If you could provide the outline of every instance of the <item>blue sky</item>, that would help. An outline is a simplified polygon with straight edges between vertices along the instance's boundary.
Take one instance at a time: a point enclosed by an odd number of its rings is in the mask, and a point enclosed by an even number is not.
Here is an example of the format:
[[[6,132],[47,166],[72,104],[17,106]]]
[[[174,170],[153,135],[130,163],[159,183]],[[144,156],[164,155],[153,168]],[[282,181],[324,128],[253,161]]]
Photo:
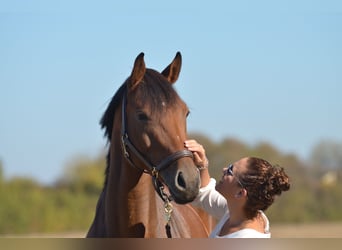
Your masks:
[[[0,158],[7,178],[15,175],[30,176],[44,183],[51,183],[60,175],[71,160],[78,155],[95,156],[107,146],[98,122],[110,99],[130,73],[135,57],[144,51],[147,67],[162,70],[170,63],[178,50],[183,54],[183,64],[181,74],[175,87],[191,109],[188,125],[189,132],[200,132],[217,141],[226,137],[234,137],[252,145],[261,141],[268,141],[285,153],[294,153],[304,159],[308,158],[313,146],[323,139],[342,141],[342,17],[342,1],[173,1],[165,3],[161,1],[64,1],[1,1],[0,6]]]

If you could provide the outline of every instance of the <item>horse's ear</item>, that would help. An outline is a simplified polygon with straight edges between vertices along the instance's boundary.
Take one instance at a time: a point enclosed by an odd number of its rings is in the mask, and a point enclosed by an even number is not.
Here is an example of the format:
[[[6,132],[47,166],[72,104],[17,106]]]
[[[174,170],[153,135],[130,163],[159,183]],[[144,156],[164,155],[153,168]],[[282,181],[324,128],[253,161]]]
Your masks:
[[[162,72],[162,76],[163,74],[172,85],[178,78],[181,69],[182,59],[180,51],[179,53],[178,51],[174,59],[169,66],[165,68]]]
[[[144,59],[144,53],[140,53],[135,60],[134,65],[134,67],[131,74],[130,79],[128,83],[128,87],[130,90],[134,89],[137,85],[143,78],[145,74],[146,69]]]

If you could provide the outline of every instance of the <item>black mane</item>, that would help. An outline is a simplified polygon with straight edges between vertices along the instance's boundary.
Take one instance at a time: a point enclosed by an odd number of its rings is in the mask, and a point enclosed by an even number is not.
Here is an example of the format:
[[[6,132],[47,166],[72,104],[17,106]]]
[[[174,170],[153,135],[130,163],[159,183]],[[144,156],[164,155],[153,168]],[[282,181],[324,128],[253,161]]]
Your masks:
[[[114,122],[115,112],[116,109],[120,104],[122,100],[123,94],[126,93],[127,86],[125,81],[117,91],[113,97],[102,117],[100,121],[101,128],[105,130],[104,133],[108,140],[109,141],[112,136],[113,122]]]
[[[136,88],[134,91],[138,91],[137,95],[145,101],[145,102],[149,102],[149,105],[153,111],[157,114],[163,114],[162,110],[163,108],[162,102],[166,102],[165,103],[167,107],[171,107],[176,104],[179,97],[177,93],[172,86],[166,79],[163,75],[152,69],[146,69],[145,75],[142,81]],[[110,102],[100,121],[101,128],[104,129],[104,134],[107,138],[108,142],[110,143],[112,136],[113,125],[116,111],[119,105],[121,104],[123,95],[127,93],[127,85],[130,78],[128,78],[121,86],[117,91]],[[106,187],[108,182],[108,176],[110,165],[110,150],[108,150],[107,157],[107,164],[105,172],[105,179],[103,191]]]
[[[146,69],[146,72],[144,78],[135,91],[139,91],[139,98],[141,98],[145,101],[150,103],[150,107],[157,113],[162,113],[162,107],[161,103],[164,102],[169,107],[176,103],[179,97],[175,90],[173,89],[172,84],[169,83],[163,75],[152,69]],[[123,95],[127,93],[127,82],[129,81],[129,77],[121,86],[115,94],[112,99],[102,117],[100,121],[101,128],[105,130],[104,134],[110,142],[112,137],[113,121],[114,123],[115,112],[117,108],[120,104],[122,100]]]

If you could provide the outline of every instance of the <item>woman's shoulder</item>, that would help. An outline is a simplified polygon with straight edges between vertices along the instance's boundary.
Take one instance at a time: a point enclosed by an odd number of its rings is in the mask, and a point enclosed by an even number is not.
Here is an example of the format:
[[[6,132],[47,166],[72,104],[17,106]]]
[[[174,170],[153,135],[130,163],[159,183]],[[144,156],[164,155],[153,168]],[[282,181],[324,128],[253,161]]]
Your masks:
[[[255,229],[249,228],[245,228],[229,234],[221,236],[218,235],[224,223],[228,218],[230,214],[226,214],[218,224],[216,228],[212,231],[211,237],[216,238],[271,238],[271,234],[269,230],[269,221],[267,217],[264,213],[263,211],[259,211],[264,221],[264,232],[261,232]]]
[[[270,232],[262,233],[256,230],[248,228],[246,228],[233,233],[229,235],[227,235],[229,239],[230,238],[270,238],[271,236]]]
[[[271,238],[271,234],[269,232],[265,233],[258,232],[258,231],[253,229],[247,228],[246,229],[242,229],[233,233],[222,236],[218,236],[217,234],[216,238]]]

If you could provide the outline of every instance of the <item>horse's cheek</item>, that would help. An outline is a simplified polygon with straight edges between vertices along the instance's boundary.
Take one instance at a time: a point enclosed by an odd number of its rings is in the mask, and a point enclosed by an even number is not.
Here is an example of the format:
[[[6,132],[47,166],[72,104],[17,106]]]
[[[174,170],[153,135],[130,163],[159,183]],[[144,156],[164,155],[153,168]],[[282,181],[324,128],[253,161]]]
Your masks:
[[[149,135],[147,133],[143,133],[142,136],[144,143],[148,149],[149,148],[151,147],[151,141]]]

